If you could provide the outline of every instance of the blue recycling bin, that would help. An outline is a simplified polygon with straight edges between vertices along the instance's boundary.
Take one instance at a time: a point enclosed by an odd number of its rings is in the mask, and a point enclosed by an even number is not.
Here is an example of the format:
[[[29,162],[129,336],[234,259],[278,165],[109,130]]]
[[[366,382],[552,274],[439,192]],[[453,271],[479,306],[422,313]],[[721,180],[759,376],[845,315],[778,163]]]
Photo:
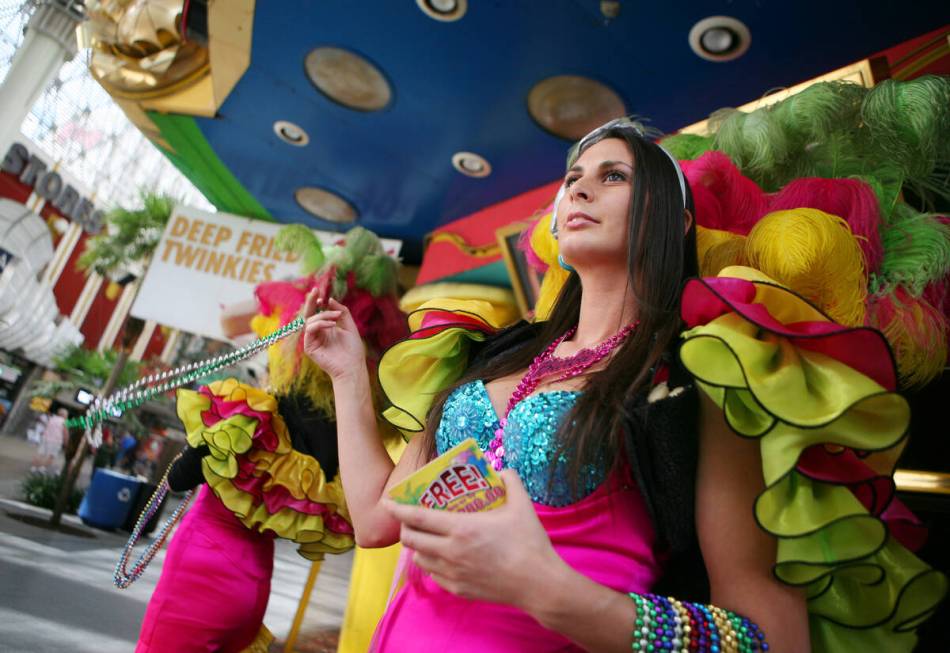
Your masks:
[[[84,523],[99,528],[110,530],[118,528],[124,524],[131,510],[135,505],[142,483],[135,477],[126,475],[112,470],[99,468],[95,473],[78,510],[78,515]]]

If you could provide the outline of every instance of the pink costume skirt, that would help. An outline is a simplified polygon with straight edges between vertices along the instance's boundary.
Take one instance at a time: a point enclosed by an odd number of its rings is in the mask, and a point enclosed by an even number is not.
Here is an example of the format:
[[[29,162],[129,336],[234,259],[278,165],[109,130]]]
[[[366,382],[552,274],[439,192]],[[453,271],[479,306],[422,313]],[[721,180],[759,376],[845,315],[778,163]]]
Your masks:
[[[396,593],[377,628],[372,649],[376,653],[439,653],[496,652],[539,653],[583,650],[558,633],[545,629],[528,614],[510,606],[463,599],[444,590],[410,562],[405,583]],[[647,592],[660,576],[660,565],[654,552],[654,531],[642,497],[633,482],[615,475],[589,496],[574,504],[557,508],[535,503],[534,507],[557,552],[574,569],[601,584],[621,592]]]
[[[195,500],[175,532],[168,548],[160,579],[149,603],[140,632],[136,653],[239,652],[253,642],[262,624],[269,597],[274,554],[273,537],[252,531],[243,526],[206,486],[202,485]]]

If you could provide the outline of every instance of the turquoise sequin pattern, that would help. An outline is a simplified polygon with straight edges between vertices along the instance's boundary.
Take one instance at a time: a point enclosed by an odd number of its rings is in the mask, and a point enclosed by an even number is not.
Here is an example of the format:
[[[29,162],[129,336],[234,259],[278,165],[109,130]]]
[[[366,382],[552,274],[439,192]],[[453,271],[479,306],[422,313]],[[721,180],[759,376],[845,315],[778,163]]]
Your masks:
[[[606,478],[605,465],[590,465],[583,470],[576,494],[572,492],[567,479],[567,458],[562,454],[555,459],[557,446],[556,435],[561,421],[571,408],[580,393],[575,391],[549,391],[529,396],[514,407],[509,415],[504,438],[505,454],[505,466],[517,471],[533,501],[555,507],[565,506],[580,500],[594,491]],[[437,449],[440,454],[469,437],[474,438],[483,450],[487,448],[499,423],[483,383],[476,381],[457,388],[446,400],[441,421],[435,437]],[[553,483],[550,477],[553,466]]]

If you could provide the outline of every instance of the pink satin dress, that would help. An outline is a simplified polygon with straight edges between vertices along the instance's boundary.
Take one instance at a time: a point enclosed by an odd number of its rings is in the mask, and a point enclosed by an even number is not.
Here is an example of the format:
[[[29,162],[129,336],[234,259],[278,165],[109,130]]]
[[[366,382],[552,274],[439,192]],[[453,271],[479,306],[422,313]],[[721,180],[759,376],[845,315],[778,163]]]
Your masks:
[[[583,650],[558,633],[546,629],[529,615],[513,607],[460,598],[444,590],[416,567],[407,569],[407,580],[394,596],[376,631],[372,650],[376,653],[438,653],[497,652],[526,653],[571,652]],[[660,576],[660,566],[653,550],[654,538],[651,522],[640,494],[633,484],[617,482],[613,479],[576,504],[558,508],[535,503],[535,509],[558,554],[577,571],[606,586],[621,592],[647,592]]]
[[[195,500],[173,535],[164,562],[160,579],[149,603],[141,628],[136,653],[189,653],[208,652],[237,653],[254,641],[262,624],[269,597],[274,555],[274,537],[249,530],[224,506],[207,486],[202,485]]]

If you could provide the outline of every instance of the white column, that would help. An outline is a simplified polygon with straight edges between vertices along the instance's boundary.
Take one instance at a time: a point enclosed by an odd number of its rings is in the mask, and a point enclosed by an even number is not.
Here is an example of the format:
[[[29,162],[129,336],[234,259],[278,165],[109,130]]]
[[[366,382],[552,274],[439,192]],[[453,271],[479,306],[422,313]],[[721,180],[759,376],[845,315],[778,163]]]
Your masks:
[[[138,290],[138,281],[125,285],[104,331],[97,346],[97,350],[101,352],[106,350],[111,349],[129,312]]]
[[[177,351],[177,347],[181,336],[181,331],[177,329],[172,329],[164,346],[163,350],[160,355],[160,361],[170,366]]]
[[[132,350],[130,357],[130,361],[141,361],[157,326],[156,322],[152,320],[146,320],[143,329]]]
[[[65,233],[62,236],[57,246],[52,260],[47,266],[43,274],[43,281],[52,287],[56,284],[65,268],[67,263],[82,235],[82,228],[76,223],[71,222]]]
[[[81,2],[74,0],[41,0],[29,22],[22,43],[17,49],[9,71],[0,89],[0,152],[6,151],[12,141],[17,138],[23,121],[39,96],[58,73],[62,65],[76,54],[78,47],[75,31],[78,24],[84,19]]]
[[[100,289],[103,283],[103,278],[94,272],[90,273],[77,301],[69,317],[70,321],[80,330],[86,318],[94,300]]]

